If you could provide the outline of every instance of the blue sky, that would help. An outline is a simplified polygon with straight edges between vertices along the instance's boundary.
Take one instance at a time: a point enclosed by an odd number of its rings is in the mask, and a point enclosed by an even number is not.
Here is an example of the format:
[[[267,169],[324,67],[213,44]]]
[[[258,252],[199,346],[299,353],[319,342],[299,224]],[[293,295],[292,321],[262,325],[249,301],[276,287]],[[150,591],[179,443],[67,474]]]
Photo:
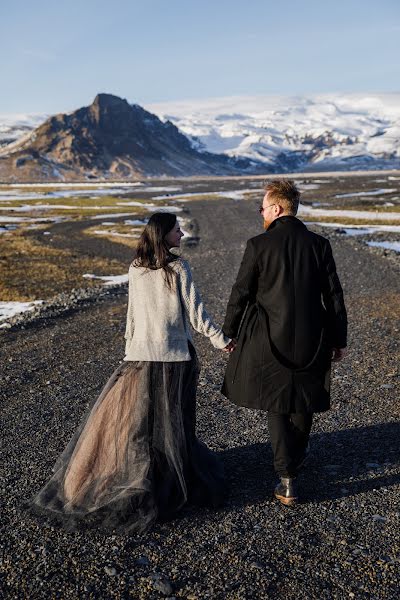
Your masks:
[[[0,112],[32,112],[51,113],[71,110],[90,103],[98,92],[110,92],[141,104],[234,95],[281,94],[289,95],[337,92],[400,92],[400,0],[338,0],[332,1],[296,0],[142,0],[69,0],[62,3],[54,0],[14,0],[0,5]]]

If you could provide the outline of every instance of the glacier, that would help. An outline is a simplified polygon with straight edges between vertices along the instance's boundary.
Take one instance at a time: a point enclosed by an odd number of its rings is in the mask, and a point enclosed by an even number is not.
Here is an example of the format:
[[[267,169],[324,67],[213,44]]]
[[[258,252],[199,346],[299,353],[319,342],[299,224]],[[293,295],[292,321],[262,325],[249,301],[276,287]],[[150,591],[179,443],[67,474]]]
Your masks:
[[[303,169],[310,170],[388,168],[400,168],[400,94],[327,94],[311,96],[244,96],[150,104],[146,108],[164,120],[170,120],[191,139],[194,146],[199,150],[222,153],[235,157],[244,157],[272,168],[297,171]]]

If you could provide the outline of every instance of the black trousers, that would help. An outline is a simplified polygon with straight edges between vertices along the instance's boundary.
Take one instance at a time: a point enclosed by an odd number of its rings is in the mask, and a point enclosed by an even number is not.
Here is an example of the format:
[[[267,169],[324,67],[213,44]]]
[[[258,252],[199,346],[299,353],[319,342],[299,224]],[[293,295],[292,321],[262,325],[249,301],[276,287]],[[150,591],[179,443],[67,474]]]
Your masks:
[[[299,413],[287,414],[281,414],[268,412],[268,424],[270,436],[274,457],[274,468],[279,477],[296,477],[298,473],[298,466],[304,456],[309,439],[312,423],[312,414]]]

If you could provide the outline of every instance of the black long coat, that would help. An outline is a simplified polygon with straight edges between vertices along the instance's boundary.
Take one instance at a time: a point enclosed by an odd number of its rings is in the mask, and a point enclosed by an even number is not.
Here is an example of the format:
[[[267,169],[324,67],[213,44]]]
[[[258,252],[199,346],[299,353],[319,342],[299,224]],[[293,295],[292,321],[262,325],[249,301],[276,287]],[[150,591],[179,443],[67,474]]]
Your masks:
[[[230,296],[223,331],[228,337],[238,337],[238,346],[230,356],[225,376],[222,392],[238,405],[286,414],[295,412],[304,413],[323,412],[330,406],[330,370],[332,347],[346,347],[347,318],[342,289],[338,278],[329,240],[308,230],[306,226],[294,216],[282,216],[274,221],[264,233],[248,241],[238,275]]]

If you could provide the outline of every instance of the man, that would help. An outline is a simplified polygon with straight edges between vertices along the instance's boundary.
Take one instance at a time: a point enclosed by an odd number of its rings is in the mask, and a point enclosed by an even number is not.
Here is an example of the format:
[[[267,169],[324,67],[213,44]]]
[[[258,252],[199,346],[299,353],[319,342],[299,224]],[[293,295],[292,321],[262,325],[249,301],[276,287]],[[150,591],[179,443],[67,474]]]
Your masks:
[[[342,289],[338,278],[329,240],[310,231],[296,216],[301,195],[292,181],[281,179],[267,183],[260,212],[263,216],[265,232],[249,240],[242,261],[228,304],[223,330],[226,336],[238,339],[237,347],[229,359],[222,392],[238,405],[268,411],[268,423],[274,458],[274,467],[280,479],[275,491],[276,498],[286,505],[296,504],[298,498],[295,479],[306,458],[313,413],[326,411],[330,405],[330,360],[339,361],[344,357],[347,340],[347,318]]]

